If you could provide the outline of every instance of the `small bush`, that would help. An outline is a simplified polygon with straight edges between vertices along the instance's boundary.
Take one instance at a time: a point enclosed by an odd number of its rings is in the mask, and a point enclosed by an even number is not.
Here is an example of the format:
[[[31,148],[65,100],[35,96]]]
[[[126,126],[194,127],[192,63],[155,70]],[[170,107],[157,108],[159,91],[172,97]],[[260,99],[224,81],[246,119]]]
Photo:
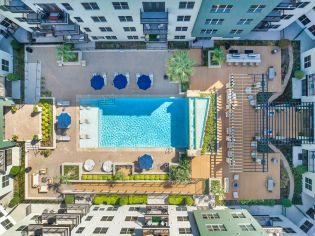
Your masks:
[[[17,109],[17,106],[13,105],[12,107],[11,105],[11,111],[12,113],[16,113]]]
[[[16,135],[12,135],[12,139],[11,137],[12,141],[17,142],[19,137]]]
[[[149,175],[144,175],[144,180],[150,180],[151,178],[151,176]]]
[[[97,180],[102,180],[102,175],[95,175],[97,176]]]
[[[168,204],[173,205],[181,205],[185,203],[184,198],[183,196],[177,195],[170,195],[168,198]]]
[[[16,40],[12,40],[11,43],[11,47],[16,50],[19,50],[23,48],[23,44],[22,44]]]
[[[194,203],[194,201],[192,197],[190,196],[186,196],[185,199],[185,204],[189,206],[192,206]]]
[[[52,151],[49,149],[44,150],[40,151],[40,154],[44,156],[45,157],[47,157],[51,155]]]
[[[120,197],[119,201],[119,205],[127,205],[129,203],[129,199],[128,196],[124,196]]]
[[[6,79],[9,81],[15,81],[20,80],[20,79],[17,74],[11,73],[10,73],[6,75]]]
[[[10,201],[8,205],[10,208],[11,208],[19,204],[21,200],[19,194],[16,192],[15,192],[13,197]]]
[[[275,204],[275,200],[273,199],[259,199],[257,200],[240,200],[237,202],[241,205],[259,205],[274,206]]]
[[[93,175],[93,180],[98,180],[98,176],[97,175]]]
[[[72,194],[69,194],[65,195],[65,196],[64,200],[65,204],[74,204],[75,202],[75,196]]]
[[[87,177],[87,175],[82,175],[81,178],[83,180],[87,180],[88,175]]]
[[[33,135],[32,140],[35,141],[39,141],[39,136],[37,135]]]
[[[292,203],[290,199],[286,198],[285,198],[283,199],[282,199],[281,203],[283,207],[288,208],[292,206]]]
[[[13,166],[10,171],[10,175],[14,177],[18,175],[20,173],[21,167],[19,166]]]
[[[300,80],[300,79],[304,78],[304,72],[300,70],[296,70],[294,73],[294,77]]]
[[[279,42],[279,46],[281,49],[285,49],[289,47],[291,43],[290,40],[286,39],[281,39]]]
[[[147,204],[147,196],[145,195],[130,195],[129,198],[129,204]]]

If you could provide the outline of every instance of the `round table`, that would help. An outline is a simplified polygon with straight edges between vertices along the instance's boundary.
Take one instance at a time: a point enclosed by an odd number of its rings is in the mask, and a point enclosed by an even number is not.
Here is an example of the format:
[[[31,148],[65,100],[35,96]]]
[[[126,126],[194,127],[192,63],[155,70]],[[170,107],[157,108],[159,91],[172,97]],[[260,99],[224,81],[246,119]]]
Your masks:
[[[90,171],[92,171],[95,165],[95,162],[94,161],[89,159],[88,161],[87,159],[84,163],[84,169],[89,172]]]
[[[108,173],[111,172],[112,172],[113,168],[113,166],[112,168],[113,164],[112,161],[106,161],[104,162],[102,167],[104,171]]]

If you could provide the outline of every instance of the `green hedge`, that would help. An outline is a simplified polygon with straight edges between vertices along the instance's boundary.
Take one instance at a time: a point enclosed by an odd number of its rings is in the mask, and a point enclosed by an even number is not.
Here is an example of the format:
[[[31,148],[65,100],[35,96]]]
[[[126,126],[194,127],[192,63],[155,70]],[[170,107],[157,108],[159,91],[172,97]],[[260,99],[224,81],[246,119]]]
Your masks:
[[[53,107],[52,100],[44,99],[40,100],[40,101],[38,105],[42,108],[42,122],[41,126],[42,132],[42,138],[41,142],[43,146],[52,146],[53,144]]]
[[[98,195],[93,198],[93,204],[97,205],[101,204],[118,205],[126,205],[131,204],[129,205],[136,204],[147,204],[147,196],[145,195],[131,195],[127,196],[109,195]]]
[[[75,196],[72,194],[69,194],[65,195],[65,196],[64,200],[65,204],[74,204],[75,202]]]
[[[21,169],[23,169],[19,166],[12,166],[12,167],[9,174],[13,177],[17,176],[20,172]]]
[[[276,203],[277,202],[273,199],[258,199],[256,200],[240,200],[237,202],[241,205],[259,205],[274,206]]]
[[[127,180],[169,180],[169,175],[167,174],[135,174],[137,175],[124,176],[122,180],[122,181]],[[83,174],[81,177],[82,180],[114,180],[114,176],[113,175],[99,174]]]
[[[307,167],[302,165],[294,168],[293,166],[292,171],[294,178],[294,193],[292,201],[293,204],[302,204],[302,199],[301,194],[303,189],[302,176],[303,173],[307,172]]]
[[[192,197],[190,196],[174,195],[170,195],[168,198],[168,204],[173,205],[189,205],[189,206],[193,205],[194,201]]]

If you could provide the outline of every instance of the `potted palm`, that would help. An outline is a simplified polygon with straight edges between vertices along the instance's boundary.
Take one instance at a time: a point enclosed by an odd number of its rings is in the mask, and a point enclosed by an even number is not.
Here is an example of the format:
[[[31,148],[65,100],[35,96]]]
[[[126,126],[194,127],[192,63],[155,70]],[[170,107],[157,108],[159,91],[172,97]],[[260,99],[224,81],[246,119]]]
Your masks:
[[[175,51],[169,58],[167,62],[167,75],[170,79],[171,81],[175,81],[180,83],[181,85],[181,91],[185,91],[188,89],[189,85],[189,80],[193,73],[193,66],[195,65],[195,61],[189,57],[188,52],[186,51]]]

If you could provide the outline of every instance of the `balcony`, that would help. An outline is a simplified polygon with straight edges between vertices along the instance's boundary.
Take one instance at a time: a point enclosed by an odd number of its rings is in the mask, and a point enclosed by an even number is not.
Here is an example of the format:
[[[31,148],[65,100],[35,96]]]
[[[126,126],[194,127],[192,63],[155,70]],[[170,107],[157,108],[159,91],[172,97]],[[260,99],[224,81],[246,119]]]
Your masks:
[[[300,1],[296,0],[285,0],[283,1],[279,4],[278,5],[274,10],[293,10],[295,9],[297,4]]]
[[[263,21],[259,23],[253,30],[253,31],[260,32],[265,32],[272,28],[271,24],[269,24],[271,23],[267,21]]]
[[[40,13],[37,13],[34,12],[27,14],[27,19],[26,17],[27,23],[32,24],[40,24],[41,18],[41,17]]]
[[[279,10],[275,10],[273,11],[265,17],[264,21],[273,22],[279,22],[281,19],[281,12]]]
[[[68,24],[69,22],[69,15],[65,12],[46,12],[42,14],[41,21],[41,25],[51,25],[64,24]]]
[[[20,0],[2,0],[4,1],[0,1],[0,9],[4,10],[5,11],[9,11],[13,13],[30,13],[34,11]]]
[[[147,205],[145,211],[145,215],[168,215],[168,206],[151,205]]]
[[[66,25],[55,25],[54,28],[54,35],[57,36],[58,36],[75,35],[80,33],[80,27],[76,24],[70,24]]]
[[[167,216],[163,215],[157,215],[153,216],[152,215],[148,216],[145,216],[144,219],[144,223],[145,221],[143,228],[163,228],[169,228],[169,218],[167,214]]]
[[[143,236],[150,236],[155,235],[164,236],[168,236],[170,235],[169,230],[170,229],[144,229],[142,230]]]
[[[313,151],[309,151],[308,154],[308,171],[314,173],[315,173],[315,152]]]
[[[64,42],[69,43],[84,43],[89,42],[89,39],[87,34],[80,32],[80,34],[76,35],[68,35],[64,36]]]
[[[140,15],[141,17],[140,22],[141,24],[154,23],[163,23],[167,24],[168,22],[168,12],[142,12],[141,10]]]
[[[157,24],[151,24],[147,23],[143,25],[143,30],[144,34],[167,34],[167,24],[163,23]]]

